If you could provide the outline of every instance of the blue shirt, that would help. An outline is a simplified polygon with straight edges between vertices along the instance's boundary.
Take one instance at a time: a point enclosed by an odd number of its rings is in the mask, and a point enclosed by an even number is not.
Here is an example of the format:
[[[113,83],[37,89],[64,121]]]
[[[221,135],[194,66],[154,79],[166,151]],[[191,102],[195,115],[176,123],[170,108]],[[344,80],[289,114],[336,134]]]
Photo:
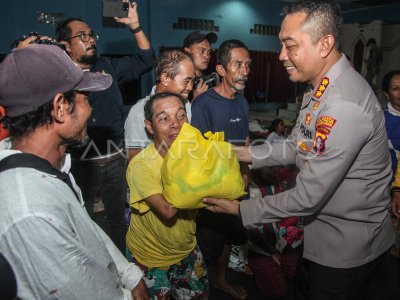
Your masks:
[[[396,172],[397,166],[397,152],[400,151],[400,116],[392,114],[387,110],[384,111],[385,121],[385,126],[387,131],[389,142],[389,147],[392,160],[392,165],[393,177]]]
[[[203,134],[209,131],[216,132],[224,132],[226,141],[236,145],[244,145],[249,134],[249,107],[246,98],[240,94],[236,94],[234,99],[230,99],[223,97],[216,92],[214,88],[210,88],[204,93],[198,96],[192,104],[192,116],[191,125],[199,129]]]

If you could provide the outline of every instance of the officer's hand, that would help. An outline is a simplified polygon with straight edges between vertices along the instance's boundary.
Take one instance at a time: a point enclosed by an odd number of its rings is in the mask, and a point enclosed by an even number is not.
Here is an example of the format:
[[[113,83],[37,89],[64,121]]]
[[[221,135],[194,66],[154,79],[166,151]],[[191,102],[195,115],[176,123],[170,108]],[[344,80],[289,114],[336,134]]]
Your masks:
[[[196,89],[193,90],[193,100],[198,96],[208,90],[208,86],[209,85],[205,84],[203,79],[200,79],[200,80],[196,88]]]
[[[202,202],[208,205],[210,205],[205,209],[207,209],[215,213],[224,213],[239,216],[239,202],[236,200],[219,199],[215,198],[204,198]]]
[[[392,209],[392,213],[398,218],[400,218],[400,191],[393,191],[392,194],[392,206],[391,204]]]
[[[132,5],[128,0],[123,0],[123,2],[125,2],[129,3],[129,7],[128,16],[124,18],[119,18],[115,17],[115,20],[120,23],[122,23],[130,27],[132,30],[135,29],[140,26],[139,19],[137,11],[137,3],[135,2],[134,1]]]

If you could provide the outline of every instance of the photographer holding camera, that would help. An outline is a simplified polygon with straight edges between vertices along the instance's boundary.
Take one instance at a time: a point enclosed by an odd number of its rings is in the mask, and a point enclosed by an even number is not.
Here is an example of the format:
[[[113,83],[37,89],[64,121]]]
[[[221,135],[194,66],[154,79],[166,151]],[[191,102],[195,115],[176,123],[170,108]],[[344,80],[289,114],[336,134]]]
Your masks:
[[[88,121],[88,133],[90,140],[87,146],[70,152],[73,158],[72,171],[78,184],[82,191],[86,207],[91,217],[93,217],[93,208],[96,195],[100,194],[105,207],[107,230],[111,238],[121,252],[125,253],[125,237],[126,233],[124,213],[126,198],[126,182],[125,178],[126,160],[124,153],[124,129],[123,100],[118,85],[127,82],[137,79],[143,74],[150,71],[153,67],[155,60],[155,53],[140,25],[136,2],[132,4],[127,1],[122,2],[129,4],[127,17],[115,17],[116,21],[126,25],[129,29],[138,46],[138,53],[120,58],[114,58],[98,57],[96,47],[98,36],[82,19],[76,18],[67,19],[58,24],[56,31],[58,41],[65,45],[67,54],[81,69],[110,74],[114,80],[111,87],[104,91],[92,93],[89,97],[89,101],[92,107],[92,114]]]
[[[208,88],[217,85],[219,81],[218,73],[213,73],[208,76],[204,76],[204,72],[208,67],[210,60],[211,45],[217,41],[217,35],[213,32],[206,34],[204,34],[199,31],[193,31],[186,36],[183,43],[183,50],[187,53],[192,57],[195,69],[195,74],[196,76],[193,83],[193,90],[189,96],[189,100],[191,101],[201,94],[208,90]]]

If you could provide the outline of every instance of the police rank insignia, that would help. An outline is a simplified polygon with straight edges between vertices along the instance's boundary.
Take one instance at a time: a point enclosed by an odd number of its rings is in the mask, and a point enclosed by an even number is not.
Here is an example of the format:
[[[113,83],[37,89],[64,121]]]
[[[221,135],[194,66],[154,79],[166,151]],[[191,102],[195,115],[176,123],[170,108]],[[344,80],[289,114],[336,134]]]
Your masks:
[[[310,113],[307,113],[305,117],[305,123],[306,125],[310,125],[312,120],[311,115]]]
[[[328,77],[324,77],[321,81],[319,86],[314,93],[314,97],[317,99],[319,99],[324,93],[329,83],[329,79]]]
[[[327,138],[330,133],[336,122],[336,119],[332,118],[328,116],[323,116],[319,118],[318,118],[315,125],[316,131],[313,147],[314,151],[318,154],[322,154],[326,151],[325,145]]]
[[[320,102],[315,102],[313,106],[312,105],[312,110],[316,110],[319,106],[320,104]]]

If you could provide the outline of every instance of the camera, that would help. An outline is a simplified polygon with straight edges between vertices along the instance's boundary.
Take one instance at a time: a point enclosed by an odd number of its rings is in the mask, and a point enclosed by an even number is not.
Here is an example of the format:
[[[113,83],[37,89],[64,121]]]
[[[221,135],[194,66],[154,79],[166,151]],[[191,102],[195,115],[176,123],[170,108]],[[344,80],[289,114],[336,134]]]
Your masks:
[[[116,1],[110,0],[104,0],[103,3],[103,8],[102,13],[103,17],[114,17],[123,18],[128,16],[129,6],[129,2]]]
[[[31,42],[32,45],[32,43],[37,44],[42,44],[51,45],[55,45],[62,49],[62,50],[66,51],[65,45],[56,41],[52,39],[42,39],[40,38],[36,40]]]
[[[215,72],[214,72],[210,74],[210,75],[202,77],[196,77],[193,83],[193,89],[196,89],[202,78],[204,82],[204,84],[207,84],[209,88],[210,87],[218,85],[219,81],[219,75]]]

